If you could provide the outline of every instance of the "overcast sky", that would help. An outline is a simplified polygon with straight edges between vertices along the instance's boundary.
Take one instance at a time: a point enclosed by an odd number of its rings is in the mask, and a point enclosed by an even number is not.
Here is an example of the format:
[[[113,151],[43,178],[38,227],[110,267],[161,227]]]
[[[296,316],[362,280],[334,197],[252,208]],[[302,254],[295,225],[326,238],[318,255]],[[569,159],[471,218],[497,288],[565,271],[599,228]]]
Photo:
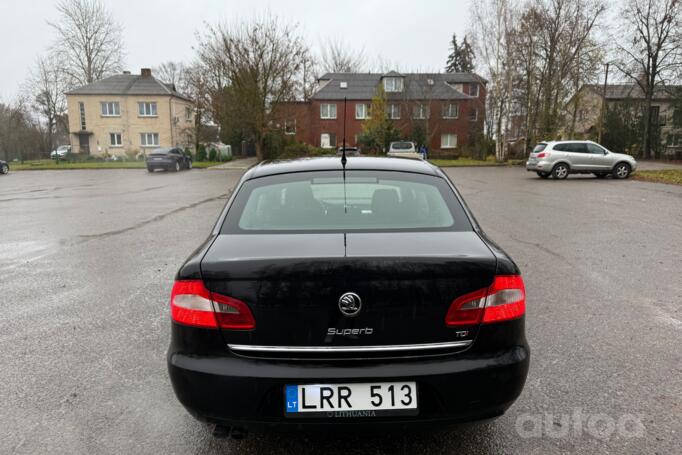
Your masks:
[[[126,68],[138,73],[141,67],[152,67],[167,60],[190,61],[193,57],[196,44],[195,33],[205,22],[214,23],[220,21],[231,22],[244,18],[251,18],[269,12],[290,22],[298,23],[301,31],[316,52],[320,43],[329,38],[342,39],[351,47],[363,50],[370,60],[380,57],[384,61],[399,63],[401,70],[439,71],[444,67],[451,35],[454,31],[461,37],[467,29],[469,4],[468,0],[345,0],[339,1],[283,0],[104,0],[114,17],[123,24],[126,50]],[[17,95],[28,72],[39,54],[46,52],[54,36],[46,21],[56,19],[55,0],[0,0],[0,100],[7,100]]]

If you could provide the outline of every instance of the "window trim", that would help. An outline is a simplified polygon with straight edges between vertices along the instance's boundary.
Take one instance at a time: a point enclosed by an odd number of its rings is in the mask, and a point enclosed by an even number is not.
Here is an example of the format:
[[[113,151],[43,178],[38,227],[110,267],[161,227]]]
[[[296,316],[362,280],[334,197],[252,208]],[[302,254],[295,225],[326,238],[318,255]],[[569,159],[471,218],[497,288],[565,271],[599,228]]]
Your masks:
[[[146,101],[138,102],[138,117],[146,117],[144,118],[153,117],[158,117],[158,107],[157,102]],[[146,106],[150,106],[150,111],[153,111],[154,113],[147,114]],[[153,109],[151,109],[151,106],[153,106]],[[144,109],[141,108],[144,106]]]
[[[476,108],[472,109],[474,110],[470,110],[469,115],[469,120],[473,122],[478,121],[478,109]],[[475,113],[475,114],[472,119],[471,112]]]
[[[320,148],[327,149],[332,149],[336,148],[336,134],[331,132],[324,132],[320,134]],[[328,136],[329,142],[328,140],[329,145],[327,146],[323,145],[323,143],[322,139],[324,136]]]
[[[399,93],[403,91],[404,85],[403,78],[401,77],[390,76],[383,79],[383,83],[384,91],[388,93]],[[392,87],[389,88],[388,83],[390,80]]]
[[[85,106],[84,102],[79,102],[79,115],[80,119],[81,131],[85,131],[87,129],[86,120],[85,110]]]
[[[109,135],[110,140],[109,141],[109,147],[115,148],[119,148],[123,147],[122,137],[122,133],[120,132],[110,132]],[[116,136],[117,136],[119,140],[118,143],[113,143],[115,142],[111,140]]]
[[[335,120],[337,117],[337,107],[336,103],[321,103],[320,106],[320,119],[329,120]],[[325,116],[324,111],[325,106],[327,108],[327,112]],[[331,106],[333,106],[333,110],[334,112],[332,117],[331,109],[332,111]]]
[[[293,119],[293,121],[289,121],[285,120],[283,126],[283,130],[285,135],[291,135],[295,136],[296,134],[297,124],[296,119]],[[292,124],[293,122],[293,130],[289,131],[287,130],[287,126]]]
[[[459,103],[453,102],[447,102],[443,104],[442,114],[442,118],[445,119],[458,119],[459,117]],[[453,105],[455,109],[455,113],[453,117],[450,111]]]
[[[412,118],[416,120],[425,120],[430,118],[430,110],[428,105],[424,103],[416,103],[413,107],[413,116]],[[419,116],[416,115],[417,110],[419,112]]]
[[[144,133],[140,133],[140,143],[141,147],[150,148],[155,147],[153,148],[160,147],[160,138],[159,133],[155,132],[142,132]],[[155,136],[156,142],[153,144],[149,144],[147,140],[150,135],[151,135],[153,139]],[[143,139],[144,136],[144,141]]]
[[[101,117],[121,117],[120,110],[120,102],[116,101],[100,101],[100,111]],[[110,113],[109,107],[113,108],[111,109],[114,113]],[[105,113],[105,108],[107,112]]]
[[[441,149],[456,149],[458,140],[457,135],[456,133],[442,133],[441,136]],[[454,137],[454,145],[445,145],[444,142],[444,138],[446,137]]]
[[[371,117],[368,115],[369,111],[369,107],[367,103],[356,103],[355,106],[355,119],[358,120],[363,120],[368,119]],[[363,108],[363,115],[361,116],[358,115],[358,109],[361,105]]]
[[[387,104],[388,110],[388,118],[391,120],[400,120],[401,118],[401,107],[399,103],[389,103]],[[393,112],[394,108],[397,109],[397,116],[393,116]]]

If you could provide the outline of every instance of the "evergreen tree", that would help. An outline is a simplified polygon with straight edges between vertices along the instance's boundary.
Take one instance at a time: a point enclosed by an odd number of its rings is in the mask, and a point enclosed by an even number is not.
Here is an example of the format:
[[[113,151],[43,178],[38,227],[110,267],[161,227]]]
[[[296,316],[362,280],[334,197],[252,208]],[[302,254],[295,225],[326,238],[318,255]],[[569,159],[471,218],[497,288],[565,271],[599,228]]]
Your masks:
[[[466,36],[464,38],[461,44],[457,43],[456,34],[453,34],[451,45],[451,51],[448,57],[445,70],[449,73],[458,72],[473,72],[474,68],[473,59],[474,61],[474,52]]]

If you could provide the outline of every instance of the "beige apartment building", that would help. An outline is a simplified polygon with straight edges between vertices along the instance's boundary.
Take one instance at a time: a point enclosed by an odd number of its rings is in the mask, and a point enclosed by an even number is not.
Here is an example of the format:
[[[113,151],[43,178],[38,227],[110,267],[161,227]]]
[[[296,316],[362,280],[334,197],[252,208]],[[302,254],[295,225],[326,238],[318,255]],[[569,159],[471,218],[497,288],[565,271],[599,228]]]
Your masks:
[[[108,77],[66,93],[68,106],[70,139],[73,153],[88,154],[98,156],[146,153],[154,148],[176,146],[183,147],[191,147],[193,143],[194,115],[194,104],[192,100],[180,94],[172,84],[166,84],[153,77],[150,69],[143,68],[138,76],[129,72]]]

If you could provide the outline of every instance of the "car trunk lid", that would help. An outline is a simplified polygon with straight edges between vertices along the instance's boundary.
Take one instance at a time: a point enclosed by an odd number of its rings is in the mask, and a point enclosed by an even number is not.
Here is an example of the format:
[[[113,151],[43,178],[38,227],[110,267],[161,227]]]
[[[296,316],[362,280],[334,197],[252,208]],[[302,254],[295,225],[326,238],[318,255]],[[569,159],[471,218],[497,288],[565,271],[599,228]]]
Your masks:
[[[202,262],[202,275],[207,288],[212,292],[238,299],[249,305],[255,318],[256,328],[251,331],[222,330],[228,345],[275,347],[350,347],[422,345],[461,342],[456,345],[465,347],[476,335],[477,327],[454,328],[445,326],[444,318],[452,301],[457,297],[489,286],[494,279],[496,263],[494,256],[475,232],[463,232],[283,234],[269,235],[219,235]],[[345,293],[354,293],[362,300],[358,314],[349,317],[341,311],[339,301]]]

